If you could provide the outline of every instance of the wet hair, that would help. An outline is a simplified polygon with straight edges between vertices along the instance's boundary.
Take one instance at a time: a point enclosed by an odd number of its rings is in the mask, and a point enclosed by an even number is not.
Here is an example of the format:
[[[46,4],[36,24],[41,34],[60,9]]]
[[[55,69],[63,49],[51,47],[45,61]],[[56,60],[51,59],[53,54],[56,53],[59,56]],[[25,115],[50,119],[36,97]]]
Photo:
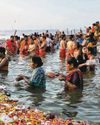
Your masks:
[[[14,36],[12,35],[11,34],[10,38],[14,39]]]
[[[88,42],[95,42],[95,39],[92,37],[90,37]]]
[[[91,29],[91,26],[89,26],[88,29]]]
[[[81,34],[76,36],[78,36],[78,38],[82,38],[83,34]]]
[[[28,41],[28,36],[26,35],[24,35],[24,40],[27,41]]]
[[[17,40],[20,40],[20,37],[16,35],[16,36],[13,37]]]
[[[46,34],[46,37],[49,37],[49,34]]]
[[[0,47],[0,53],[5,55],[5,48],[4,47]]]
[[[91,25],[96,26],[96,24],[94,23]]]
[[[93,32],[90,34],[90,38],[93,38],[94,37],[94,33]]]
[[[99,24],[99,21],[96,21],[96,24]]]
[[[64,33],[62,36],[61,34],[61,39],[64,40],[65,40],[65,36],[66,37]]]
[[[37,66],[37,67],[41,67],[43,64],[42,59],[38,56],[34,55],[32,58],[32,62],[38,65]]]
[[[46,39],[46,37],[47,36],[43,35],[43,38]]]
[[[67,60],[67,63],[71,65],[72,63],[75,69],[76,67],[77,69],[78,65],[77,60],[73,57],[69,57]]]
[[[36,36],[32,35],[31,38],[33,41],[36,40]]]
[[[28,36],[26,35],[24,35],[24,38],[28,38]]]
[[[74,35],[70,35],[69,38],[71,40],[75,39],[74,38]]]
[[[92,54],[93,54],[93,48],[92,47],[88,47],[88,51]]]

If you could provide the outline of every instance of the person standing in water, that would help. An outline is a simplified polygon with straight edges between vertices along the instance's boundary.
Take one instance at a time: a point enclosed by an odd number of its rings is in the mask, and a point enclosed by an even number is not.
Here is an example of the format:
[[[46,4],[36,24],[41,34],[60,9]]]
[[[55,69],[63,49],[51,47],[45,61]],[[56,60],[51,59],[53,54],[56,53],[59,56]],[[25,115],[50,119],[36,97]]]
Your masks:
[[[16,41],[14,41],[14,36],[11,36],[9,40],[7,40],[5,44],[6,52],[7,55],[14,56],[17,52],[17,48]]]
[[[78,68],[78,64],[76,59],[73,57],[69,57],[67,60],[67,66],[66,64],[67,69],[67,73],[68,72],[66,76],[59,76],[59,80],[64,80],[65,82],[65,84],[64,89],[67,90],[72,91],[70,90],[79,89],[83,89],[83,77],[81,72]]]
[[[41,88],[45,89],[46,87],[46,80],[45,73],[42,67],[43,63],[41,58],[38,56],[34,55],[32,58],[32,62],[31,67],[33,70],[31,77],[31,78],[28,77],[23,75],[19,75],[16,79],[17,81],[24,80],[26,84],[27,83],[29,85],[33,86],[35,88]]]
[[[9,59],[5,54],[5,48],[4,47],[0,47],[0,72],[4,71],[8,71],[8,67]]]
[[[28,36],[26,35],[24,35],[24,39],[20,42],[20,49],[19,47],[20,55],[23,56],[28,56],[29,55],[28,51],[29,45],[28,40]]]
[[[60,48],[59,52],[60,50],[59,54],[61,59],[65,59],[66,55],[66,40],[65,42],[66,36],[64,35],[61,36],[60,47]]]
[[[39,56],[41,57],[45,57],[46,53],[46,36],[42,36],[42,40],[39,46]]]

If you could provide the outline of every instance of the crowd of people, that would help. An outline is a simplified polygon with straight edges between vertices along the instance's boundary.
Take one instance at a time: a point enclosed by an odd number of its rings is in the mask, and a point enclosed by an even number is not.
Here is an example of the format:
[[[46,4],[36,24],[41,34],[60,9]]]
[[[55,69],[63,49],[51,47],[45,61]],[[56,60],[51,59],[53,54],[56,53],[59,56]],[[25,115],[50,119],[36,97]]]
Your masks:
[[[63,32],[58,31],[54,34],[50,33],[47,30],[46,32],[41,34],[37,33],[32,34],[30,35],[22,34],[22,37],[17,36],[16,31],[15,31],[14,35],[9,38],[11,39],[7,39],[0,47],[0,72],[8,72],[9,70],[9,64],[10,60],[14,57],[19,57],[19,56],[23,59],[27,57],[31,58],[31,62],[30,67],[31,67],[33,71],[31,75],[31,77],[26,76],[23,74],[18,74],[16,80],[19,86],[19,81],[23,79],[25,86],[30,86],[33,88],[37,88],[41,89],[46,90],[46,76],[50,77],[51,78],[58,77],[59,80],[64,81],[64,90],[67,91],[71,91],[79,89],[83,90],[83,74],[87,72],[87,71],[91,72],[95,72],[95,67],[96,63],[100,61],[99,57],[97,56],[100,51],[100,24],[97,20],[97,22],[86,28],[86,33],[83,33],[81,29],[79,33],[73,34],[68,35]],[[13,99],[13,101],[8,99],[7,95],[10,93],[6,94],[7,96],[3,95],[5,94],[0,93],[0,99],[1,97],[0,103],[1,115],[0,124],[5,124],[5,122],[9,124],[14,124],[21,125],[29,123],[30,124],[43,124],[41,123],[48,124],[56,124],[54,125],[63,124],[61,125],[70,124],[77,125],[75,124],[85,125],[89,123],[83,122],[77,122],[71,119],[65,120],[55,117],[55,115],[51,114],[48,116],[44,115],[44,113],[36,110],[32,110],[29,108],[24,109],[19,108],[21,109],[16,108],[17,103]],[[59,59],[64,61],[66,65],[66,75],[60,73],[56,73],[51,71],[46,74],[43,68],[43,63],[42,58],[46,58],[46,53],[52,53],[49,55],[52,55],[58,49],[59,51]],[[18,56],[15,55],[20,55]]]
[[[36,87],[45,88],[46,88],[46,79],[45,75],[46,75],[42,67],[43,63],[41,58],[45,58],[46,57],[46,53],[52,53],[56,51],[56,49],[59,49],[59,56],[61,60],[65,60],[66,64],[66,70],[67,74],[65,77],[63,74],[59,74],[59,80],[64,80],[65,82],[65,90],[72,90],[78,88],[83,88],[83,73],[89,71],[95,71],[95,64],[88,63],[86,62],[93,61],[97,56],[97,52],[99,52],[100,50],[100,24],[98,20],[97,22],[86,28],[86,33],[83,33],[81,29],[80,32],[79,32],[75,34],[67,35],[63,32],[58,31],[54,34],[50,33],[47,31],[44,33],[38,34],[40,33],[35,32],[35,33],[30,35],[22,34],[22,38],[16,35],[17,32],[15,31],[14,35],[9,38],[11,39],[6,40],[0,48],[0,72],[4,71],[8,71],[9,58],[12,57],[16,56],[18,54],[23,58],[28,56],[28,57],[32,58],[32,62],[31,67],[33,70],[32,76],[33,77],[29,78],[28,77],[23,75],[19,75],[16,79],[17,81],[24,80],[28,85],[32,85]],[[50,76],[50,74],[47,75]]]

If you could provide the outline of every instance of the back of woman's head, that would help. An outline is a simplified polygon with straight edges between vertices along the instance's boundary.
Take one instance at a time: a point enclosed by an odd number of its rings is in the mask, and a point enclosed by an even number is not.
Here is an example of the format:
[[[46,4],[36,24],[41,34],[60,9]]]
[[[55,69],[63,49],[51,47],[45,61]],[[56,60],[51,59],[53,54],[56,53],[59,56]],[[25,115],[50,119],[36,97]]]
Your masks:
[[[5,55],[5,48],[4,47],[0,47],[0,53]]]
[[[42,59],[38,56],[34,55],[32,58],[32,62],[38,65],[37,66],[37,67],[41,67],[43,64]]]
[[[67,60],[67,63],[74,66],[74,68],[77,68],[78,66],[77,60],[73,57],[69,57]]]

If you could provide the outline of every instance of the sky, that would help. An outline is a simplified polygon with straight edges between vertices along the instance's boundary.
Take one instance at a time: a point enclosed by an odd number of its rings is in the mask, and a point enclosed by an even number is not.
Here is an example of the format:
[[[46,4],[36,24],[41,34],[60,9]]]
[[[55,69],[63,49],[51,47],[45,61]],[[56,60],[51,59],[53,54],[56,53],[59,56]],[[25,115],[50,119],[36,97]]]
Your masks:
[[[20,30],[26,29],[26,30],[30,29],[34,30],[35,29],[59,29],[63,30],[68,28],[72,29],[77,28],[83,28],[86,26],[93,25],[91,24],[97,21],[100,21],[100,0],[0,0],[0,30],[13,29],[22,29]]]

